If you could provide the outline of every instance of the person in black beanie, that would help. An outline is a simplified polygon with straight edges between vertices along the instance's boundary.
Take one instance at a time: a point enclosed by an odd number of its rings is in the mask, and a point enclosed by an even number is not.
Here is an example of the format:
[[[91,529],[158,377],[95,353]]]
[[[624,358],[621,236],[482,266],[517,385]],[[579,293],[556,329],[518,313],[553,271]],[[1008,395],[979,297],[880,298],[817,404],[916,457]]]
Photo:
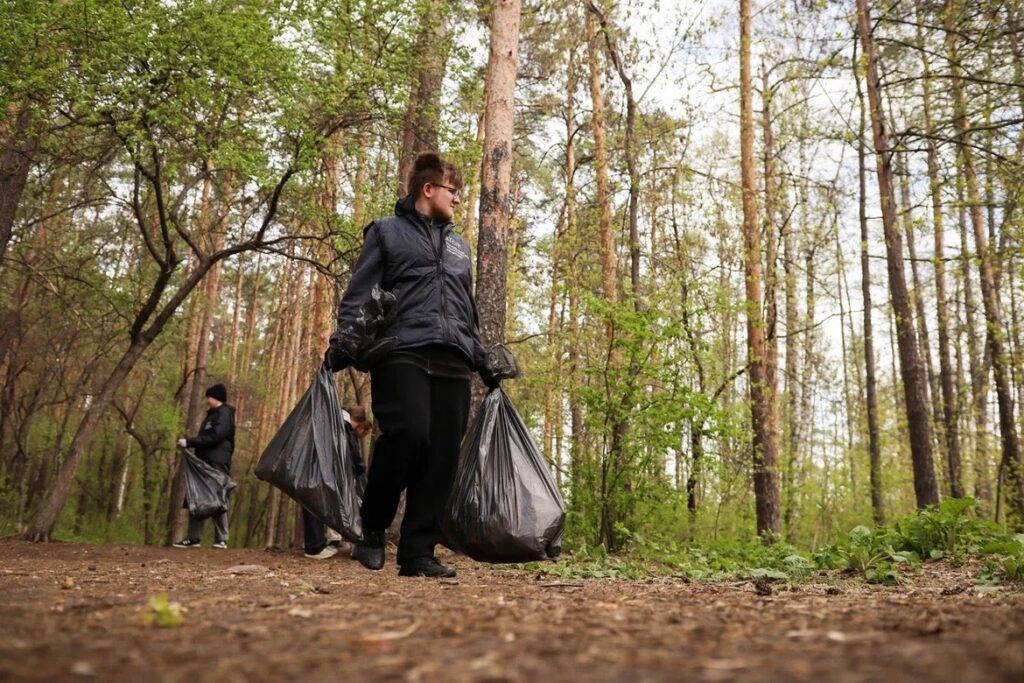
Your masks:
[[[229,474],[234,447],[235,435],[235,409],[227,403],[227,391],[224,385],[218,383],[207,389],[205,394],[209,408],[198,436],[179,439],[178,446],[184,448],[194,448],[196,456],[213,466]],[[177,548],[188,548],[199,547],[205,518],[199,518],[189,515],[188,537],[172,545]],[[213,517],[215,536],[214,548],[221,549],[227,548],[228,534],[228,513],[225,511]]]
[[[371,372],[372,412],[381,433],[374,446],[361,512],[364,540],[355,546],[353,556],[364,566],[375,571],[384,568],[386,530],[395,517],[402,491],[406,490],[406,505],[397,556],[401,576],[453,577],[455,570],[440,563],[433,554],[442,537],[440,518],[454,479],[460,446],[469,415],[471,372],[478,372],[489,387],[498,383],[486,366],[486,352],[480,341],[476,308],[473,298],[470,249],[466,240],[453,230],[452,222],[462,183],[458,169],[432,151],[418,156],[408,178],[409,195],[397,202],[394,216],[376,220],[364,230],[364,243],[338,310],[337,323],[325,361],[336,372],[352,365]],[[393,321],[376,333],[378,338],[394,338],[393,348],[376,358],[354,356],[345,341],[355,336],[361,308],[369,302],[375,286],[388,291],[395,296]]]

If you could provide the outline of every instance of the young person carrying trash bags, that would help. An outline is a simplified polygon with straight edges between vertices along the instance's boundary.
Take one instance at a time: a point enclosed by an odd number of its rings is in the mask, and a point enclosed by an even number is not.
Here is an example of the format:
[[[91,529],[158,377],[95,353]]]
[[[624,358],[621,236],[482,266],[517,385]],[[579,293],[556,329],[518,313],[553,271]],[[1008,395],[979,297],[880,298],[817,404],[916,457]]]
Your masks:
[[[337,551],[321,554],[327,547],[324,525],[339,533],[345,539],[354,542],[362,538],[362,527],[359,515],[359,507],[365,482],[364,468],[353,428],[346,423],[333,374],[325,363],[318,370],[309,389],[305,392],[263,452],[254,471],[258,478],[271,484],[298,502],[302,506],[306,555],[325,560]]]
[[[364,230],[364,243],[339,306],[336,329],[325,359],[333,372],[352,366],[371,373],[372,411],[381,435],[376,440],[361,511],[363,540],[355,545],[354,556],[367,569],[381,570],[385,563],[386,530],[395,516],[402,491],[406,490],[406,507],[397,554],[400,576],[453,577],[455,570],[440,563],[434,556],[435,546],[442,541],[441,519],[457,466],[459,450],[469,415],[471,373],[477,372],[488,386],[496,388],[498,381],[485,366],[486,353],[480,341],[472,284],[470,250],[466,241],[453,230],[452,222],[462,184],[458,169],[435,153],[425,153],[416,158],[408,180],[409,195],[398,201],[394,216],[377,219]],[[384,289],[392,297],[390,320],[375,330],[374,342],[367,344],[365,328],[360,330],[360,310]]]
[[[329,559],[338,553],[342,536],[328,526],[315,512],[303,507],[301,512],[304,541],[304,554],[306,558],[320,560]],[[352,455],[352,472],[355,477],[356,494],[361,498],[365,487],[365,468],[360,447],[360,439],[367,435],[370,429],[365,409],[359,406],[350,406],[342,409],[342,413],[347,449]],[[332,531],[335,535],[335,540],[328,537]]]
[[[227,390],[223,384],[217,384],[206,390],[205,394],[209,408],[198,436],[179,439],[177,443],[185,460],[186,488],[185,507],[189,508],[188,536],[172,545],[177,548],[191,548],[200,546],[203,525],[208,516],[213,518],[215,536],[213,548],[227,549],[228,533],[228,494],[236,486],[230,477],[230,467],[234,448],[235,432],[234,408],[227,404]],[[194,449],[194,454],[186,449]]]

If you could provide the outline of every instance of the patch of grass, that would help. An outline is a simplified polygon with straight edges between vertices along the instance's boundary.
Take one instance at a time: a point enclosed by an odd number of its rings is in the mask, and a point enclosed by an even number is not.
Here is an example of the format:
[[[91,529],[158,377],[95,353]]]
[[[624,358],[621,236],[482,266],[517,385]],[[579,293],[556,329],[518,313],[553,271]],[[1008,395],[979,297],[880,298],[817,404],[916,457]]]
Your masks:
[[[971,498],[944,500],[939,506],[932,507],[887,525],[872,528],[858,526],[836,542],[815,552],[813,558],[820,568],[844,570],[860,574],[870,583],[894,585],[906,582],[902,571],[917,569],[923,561],[946,560],[960,564],[968,557],[995,555],[989,564],[994,566],[978,579],[993,582],[1019,580],[1020,570],[1016,561],[1024,562],[1024,545],[996,524],[974,517],[970,513],[977,503]]]
[[[990,557],[978,581],[993,583],[1024,583],[1024,535],[1013,537],[996,524],[973,517],[974,499],[947,499],[937,506],[879,527],[857,526],[834,543],[820,548],[812,554],[778,540],[768,546],[753,536],[732,541],[707,544],[681,544],[652,539],[620,527],[617,532],[629,541],[623,554],[611,556],[598,549],[578,549],[565,555],[556,563],[531,563],[520,567],[547,576],[572,579],[577,578],[641,579],[657,576],[674,576],[703,581],[744,580],[800,583],[820,571],[839,571],[862,577],[867,583],[892,586],[904,584],[923,562],[941,560],[960,563],[971,557]]]
[[[798,582],[807,578],[817,568],[809,555],[787,544],[778,542],[766,547],[757,537],[705,545],[681,545],[654,541],[636,533],[628,535],[627,553],[613,556],[603,553],[601,549],[591,550],[584,549],[564,555],[557,563],[533,563],[522,565],[523,569],[558,578],[593,578],[638,579],[660,576],[672,576],[705,581],[746,579],[763,581]]]

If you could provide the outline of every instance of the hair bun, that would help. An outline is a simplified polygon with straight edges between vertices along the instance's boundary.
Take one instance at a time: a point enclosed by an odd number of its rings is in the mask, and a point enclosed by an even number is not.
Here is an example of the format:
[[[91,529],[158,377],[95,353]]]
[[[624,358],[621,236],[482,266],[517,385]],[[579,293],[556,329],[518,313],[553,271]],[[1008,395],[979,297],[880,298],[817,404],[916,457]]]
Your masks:
[[[443,171],[443,162],[441,156],[436,152],[424,152],[417,156],[414,163],[414,171],[436,170]]]

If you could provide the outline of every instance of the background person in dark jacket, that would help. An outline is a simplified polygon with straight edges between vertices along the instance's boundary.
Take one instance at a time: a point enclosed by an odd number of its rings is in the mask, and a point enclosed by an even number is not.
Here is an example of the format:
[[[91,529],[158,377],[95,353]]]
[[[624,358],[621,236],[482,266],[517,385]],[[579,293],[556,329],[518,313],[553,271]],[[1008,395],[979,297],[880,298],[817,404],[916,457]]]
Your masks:
[[[460,444],[468,421],[471,371],[479,372],[489,387],[497,384],[485,368],[486,353],[479,338],[476,308],[472,295],[471,257],[468,243],[453,230],[452,221],[462,183],[458,169],[435,153],[423,153],[416,159],[408,181],[409,195],[396,204],[395,216],[378,219],[364,230],[364,244],[339,307],[337,326],[326,360],[335,372],[351,365],[371,370],[372,411],[380,432],[374,448],[361,514],[365,540],[355,546],[354,555],[367,569],[382,569],[385,559],[385,531],[395,516],[402,490],[406,490],[406,504],[397,559],[402,576],[451,577],[456,572],[435,560],[434,547],[442,540],[440,518],[455,475]],[[367,302],[375,285],[395,295],[395,320],[377,336],[396,338],[396,347],[379,359],[349,357],[341,340],[355,327],[360,308]]]
[[[222,384],[217,384],[206,390],[205,394],[209,408],[198,436],[180,439],[177,444],[183,448],[194,448],[196,456],[224,472],[229,473],[234,448],[235,434],[234,408],[226,404],[227,398],[226,387]],[[177,548],[199,547],[205,518],[198,518],[190,515],[187,538],[172,545]],[[215,536],[214,548],[227,549],[228,533],[228,513],[226,511],[213,517]]]

